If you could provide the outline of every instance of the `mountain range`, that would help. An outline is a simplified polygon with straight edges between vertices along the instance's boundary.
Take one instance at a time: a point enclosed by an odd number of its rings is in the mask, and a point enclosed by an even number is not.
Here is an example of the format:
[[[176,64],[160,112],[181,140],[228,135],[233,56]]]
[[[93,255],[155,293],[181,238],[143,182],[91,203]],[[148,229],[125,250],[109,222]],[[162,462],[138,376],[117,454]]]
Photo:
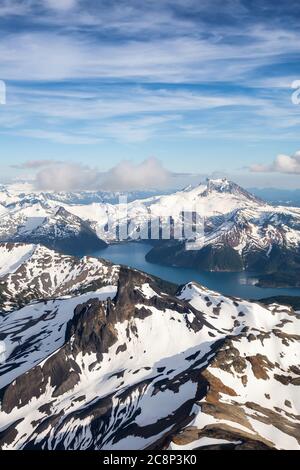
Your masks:
[[[300,315],[290,307],[274,304],[266,305],[223,296],[191,282],[183,286],[175,286],[141,272],[91,257],[79,258],[59,253],[40,245],[17,243],[0,243],[0,449],[99,450],[149,449],[300,449],[299,399],[300,373],[299,341],[300,337]]]
[[[133,200],[125,206],[124,202],[111,204],[108,194],[99,202],[80,204],[76,202],[86,200],[88,193],[56,193],[33,192],[31,187],[2,187],[0,191],[0,241],[13,243],[18,242],[41,244],[68,254],[90,253],[120,240],[120,226],[126,227],[126,237],[120,241],[139,240],[141,236],[148,238],[153,247],[147,256],[147,260],[156,263],[182,267],[188,267],[210,271],[238,271],[245,270],[259,274],[259,285],[264,286],[299,286],[300,272],[300,208],[272,205],[260,199],[234,183],[225,179],[207,181],[202,184],[169,194],[157,195]],[[174,226],[180,233],[183,210],[190,211],[189,232],[189,237],[174,237]],[[195,229],[193,217],[195,213],[203,221]],[[158,221],[155,228],[151,218],[149,226],[149,214]]]

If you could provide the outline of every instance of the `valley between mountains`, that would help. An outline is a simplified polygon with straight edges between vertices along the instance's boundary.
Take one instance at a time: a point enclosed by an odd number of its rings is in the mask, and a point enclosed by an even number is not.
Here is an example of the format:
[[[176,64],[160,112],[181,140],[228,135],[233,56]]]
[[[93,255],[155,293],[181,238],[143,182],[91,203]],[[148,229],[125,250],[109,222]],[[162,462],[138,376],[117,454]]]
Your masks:
[[[0,187],[0,242],[12,243],[40,244],[67,254],[80,255],[94,252],[104,248],[110,243],[126,242],[148,238],[153,247],[147,255],[148,261],[169,266],[193,268],[202,271],[245,271],[258,273],[258,285],[269,287],[300,287],[300,208],[271,205],[261,200],[231,181],[222,180],[209,180],[203,184],[165,195],[138,193],[129,195],[129,204],[117,201],[119,194],[83,192],[79,193],[53,193],[37,192],[28,185],[9,185]],[[193,216],[186,222],[193,233],[179,238],[174,236],[175,226],[181,234],[182,215],[184,211]],[[159,221],[159,228],[149,224],[149,215]],[[120,227],[126,227],[126,237],[120,240]],[[202,221],[195,227],[193,221],[194,214]]]
[[[290,307],[274,303],[267,305],[223,296],[192,282],[182,286],[176,286],[139,271],[91,257],[79,258],[59,253],[40,244],[2,242],[0,246],[0,444],[1,450],[40,449],[86,450],[166,449],[300,449],[300,315]]]

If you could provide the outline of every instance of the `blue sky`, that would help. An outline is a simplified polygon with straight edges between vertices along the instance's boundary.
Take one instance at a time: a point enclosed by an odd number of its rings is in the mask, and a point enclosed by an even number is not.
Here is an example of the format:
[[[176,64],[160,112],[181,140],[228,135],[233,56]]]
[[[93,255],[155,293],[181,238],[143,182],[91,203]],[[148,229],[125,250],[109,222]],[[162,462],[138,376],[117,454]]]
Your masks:
[[[292,103],[292,82],[300,79],[300,5],[298,1],[278,2],[267,0],[143,0],[106,0],[0,0],[0,79],[6,83],[6,105],[0,105],[1,179],[32,178],[43,167],[60,165],[89,169],[102,173],[121,166],[124,160],[130,160],[129,171],[138,173],[147,159],[158,159],[149,177],[152,181],[166,169],[174,173],[203,175],[226,175],[248,186],[299,187],[300,163],[299,145],[300,106]],[[181,184],[184,178],[179,177],[176,183]]]

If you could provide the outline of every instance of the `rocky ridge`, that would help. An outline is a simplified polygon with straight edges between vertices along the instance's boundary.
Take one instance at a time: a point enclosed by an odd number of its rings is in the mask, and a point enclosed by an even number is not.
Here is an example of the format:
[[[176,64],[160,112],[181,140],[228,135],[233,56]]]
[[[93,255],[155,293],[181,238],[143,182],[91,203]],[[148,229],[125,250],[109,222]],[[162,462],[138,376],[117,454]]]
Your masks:
[[[300,357],[299,353],[300,317],[290,308],[274,304],[268,306],[222,296],[193,283],[180,287],[174,295],[176,288],[144,273],[124,267],[115,267],[115,279],[110,272],[97,271],[98,260],[90,259],[86,268],[101,278],[101,288],[96,280],[97,288],[82,293],[72,286],[66,296],[43,300],[37,297],[25,306],[3,314],[0,320],[1,375],[0,442],[1,449],[105,449],[182,448],[186,449],[219,448],[300,449],[299,413]],[[38,258],[29,257],[32,264],[39,264]]]

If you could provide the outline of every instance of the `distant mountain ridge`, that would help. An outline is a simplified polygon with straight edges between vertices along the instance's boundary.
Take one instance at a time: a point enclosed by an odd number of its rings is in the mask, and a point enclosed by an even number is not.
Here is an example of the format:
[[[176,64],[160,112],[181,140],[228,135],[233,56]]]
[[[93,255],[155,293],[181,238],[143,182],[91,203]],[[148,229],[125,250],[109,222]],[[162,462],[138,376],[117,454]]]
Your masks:
[[[265,274],[260,284],[281,283],[278,273],[289,273],[288,281],[290,285],[296,285],[300,268],[300,208],[270,205],[233,182],[224,179],[208,180],[202,184],[169,194],[157,195],[129,202],[124,213],[124,205],[101,202],[94,202],[90,204],[78,204],[62,202],[63,197],[49,194],[10,194],[9,187],[0,192],[0,241],[11,242],[39,243],[72,254],[91,252],[119,241],[120,226],[126,227],[127,235],[121,241],[139,240],[142,234],[150,237],[153,248],[147,256],[148,261],[167,265],[196,268],[200,270],[217,271],[234,271],[247,270]],[[176,231],[181,233],[182,215],[183,209],[197,214],[204,223],[191,232],[194,227],[193,221],[189,220],[190,236],[186,239],[174,239],[175,227],[180,229]],[[149,214],[155,219],[159,220],[160,228],[153,238],[152,225],[149,227]],[[186,250],[186,241],[192,242]],[[169,235],[160,240],[162,233]]]
[[[272,204],[278,205],[289,206],[293,206],[300,207],[300,189],[289,189],[267,188],[249,188],[249,192],[262,199]]]
[[[120,196],[126,196],[129,203],[136,200],[163,194],[168,194],[173,191],[169,189],[164,191],[160,190],[149,189],[132,191],[115,191],[103,190],[97,191],[93,190],[69,191],[61,191],[57,192],[53,191],[37,190],[33,184],[23,183],[15,184],[0,185],[0,204],[3,204],[7,206],[12,206],[21,200],[25,202],[27,198],[27,202],[33,201],[33,199],[47,201],[55,201],[56,203],[71,204],[79,204],[86,205],[94,203],[99,203],[118,204]]]
[[[85,221],[68,211],[65,207],[59,206],[45,200],[42,196],[29,199],[27,197],[14,204],[13,209],[9,206],[0,211],[0,242],[14,242],[42,244],[49,248],[54,248],[66,253],[84,252],[86,249],[97,250],[105,247],[106,243],[99,238],[91,226]]]

